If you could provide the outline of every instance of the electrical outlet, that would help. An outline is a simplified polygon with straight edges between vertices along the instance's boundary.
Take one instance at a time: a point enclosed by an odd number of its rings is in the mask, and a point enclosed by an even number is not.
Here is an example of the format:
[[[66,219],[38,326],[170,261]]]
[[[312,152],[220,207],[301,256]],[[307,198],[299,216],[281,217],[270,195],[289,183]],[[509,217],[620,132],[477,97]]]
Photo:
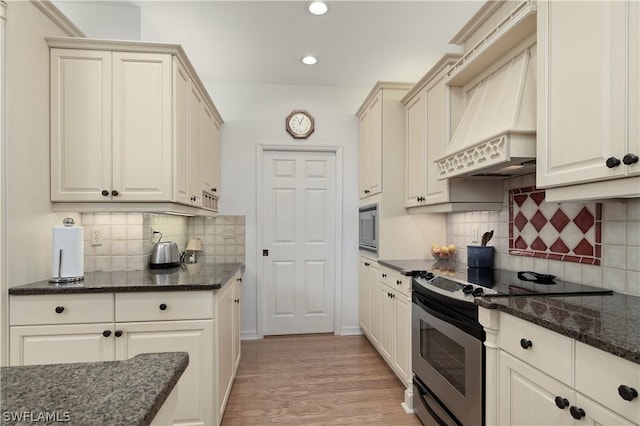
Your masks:
[[[479,228],[478,226],[474,226],[472,229],[472,235],[471,242],[476,243],[478,242],[479,234]]]
[[[231,239],[235,238],[235,234],[234,227],[232,226],[227,226],[223,228],[223,238],[226,239]]]
[[[91,231],[91,245],[93,246],[98,245],[102,245],[103,243],[103,232],[102,228],[92,228]]]

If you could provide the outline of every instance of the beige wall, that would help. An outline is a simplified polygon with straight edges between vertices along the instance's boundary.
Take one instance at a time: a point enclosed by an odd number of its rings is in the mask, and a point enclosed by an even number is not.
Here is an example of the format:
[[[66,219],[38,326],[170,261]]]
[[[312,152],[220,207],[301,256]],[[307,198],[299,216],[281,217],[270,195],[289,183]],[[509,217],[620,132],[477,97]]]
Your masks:
[[[38,7],[31,2],[9,1],[6,13],[6,156],[3,160],[6,179],[5,185],[6,209],[4,236],[6,243],[4,280],[1,291],[3,317],[2,317],[0,362],[6,366],[8,325],[7,310],[7,288],[13,286],[47,278],[50,274],[51,227],[62,222],[60,218],[66,216],[52,213],[49,198],[49,52],[44,36],[62,36],[69,35]]]

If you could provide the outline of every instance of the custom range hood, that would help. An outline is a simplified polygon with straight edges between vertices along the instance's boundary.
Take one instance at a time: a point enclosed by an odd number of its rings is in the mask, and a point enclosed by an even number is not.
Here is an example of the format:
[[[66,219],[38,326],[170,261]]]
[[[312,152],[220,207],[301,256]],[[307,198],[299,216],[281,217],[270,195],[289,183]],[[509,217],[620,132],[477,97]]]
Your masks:
[[[470,49],[449,71],[447,84],[451,92],[451,116],[455,117],[455,101],[467,106],[448,145],[444,156],[436,160],[440,180],[457,177],[499,177],[531,173],[535,171],[536,140],[536,56],[535,34],[536,24],[535,7],[532,2],[524,1],[493,29],[489,34]]]

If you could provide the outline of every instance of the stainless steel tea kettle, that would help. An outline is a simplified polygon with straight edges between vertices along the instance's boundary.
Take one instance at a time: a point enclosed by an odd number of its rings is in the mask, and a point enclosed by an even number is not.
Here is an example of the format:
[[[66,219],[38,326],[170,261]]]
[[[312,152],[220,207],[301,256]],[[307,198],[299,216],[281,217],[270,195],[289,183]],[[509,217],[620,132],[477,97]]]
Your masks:
[[[153,234],[160,234],[160,237],[153,247],[150,260],[150,268],[154,269],[165,268],[169,268],[179,266],[180,262],[180,258],[177,243],[172,241],[161,241],[162,233],[155,230]]]

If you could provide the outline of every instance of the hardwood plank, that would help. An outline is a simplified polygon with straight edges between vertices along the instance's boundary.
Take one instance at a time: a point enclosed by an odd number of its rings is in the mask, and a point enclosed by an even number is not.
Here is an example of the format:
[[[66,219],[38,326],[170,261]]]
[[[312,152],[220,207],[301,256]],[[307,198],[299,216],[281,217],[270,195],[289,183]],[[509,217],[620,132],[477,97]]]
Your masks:
[[[407,415],[399,404],[403,401],[404,387],[374,348],[364,336],[335,336],[331,334],[282,336],[242,342],[242,358],[222,422],[222,426],[249,425],[253,426],[278,424],[301,425],[373,425],[396,426],[421,424],[415,415]]]

